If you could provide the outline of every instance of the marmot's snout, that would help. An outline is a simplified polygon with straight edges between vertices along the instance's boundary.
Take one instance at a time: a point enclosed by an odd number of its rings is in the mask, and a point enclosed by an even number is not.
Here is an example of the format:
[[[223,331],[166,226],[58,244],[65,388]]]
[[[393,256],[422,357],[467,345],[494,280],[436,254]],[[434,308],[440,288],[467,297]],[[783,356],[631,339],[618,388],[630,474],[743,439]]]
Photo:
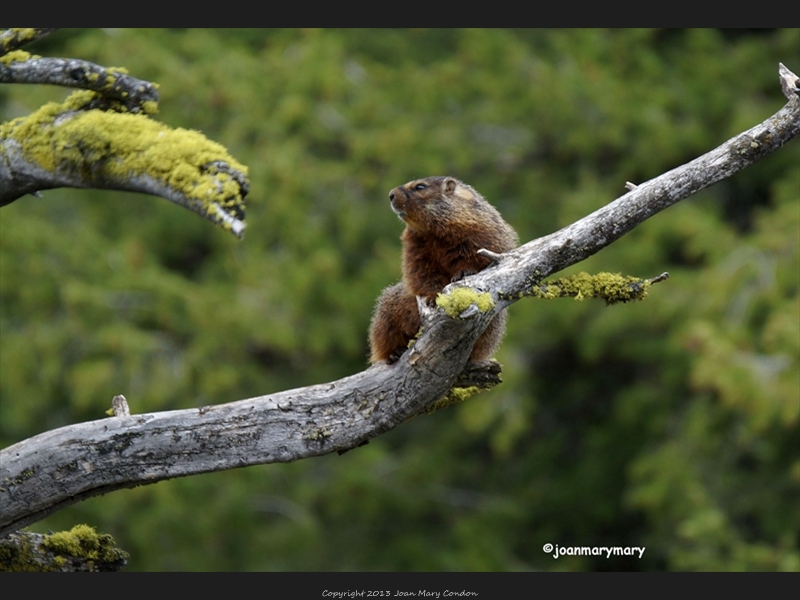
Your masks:
[[[389,192],[390,205],[392,209],[402,220],[407,216],[406,203],[407,199],[400,188],[395,188]]]

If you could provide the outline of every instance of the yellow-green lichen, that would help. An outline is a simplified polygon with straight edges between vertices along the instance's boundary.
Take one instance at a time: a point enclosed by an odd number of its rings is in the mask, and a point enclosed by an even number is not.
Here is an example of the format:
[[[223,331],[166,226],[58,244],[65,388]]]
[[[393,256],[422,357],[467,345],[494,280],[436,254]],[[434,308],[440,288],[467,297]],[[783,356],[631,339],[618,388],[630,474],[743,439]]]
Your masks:
[[[480,312],[485,312],[493,308],[494,304],[489,293],[485,293],[477,292],[469,288],[457,288],[446,294],[439,294],[436,299],[436,305],[441,308],[452,318],[456,318],[473,304],[475,304]]]
[[[454,387],[450,389],[446,395],[432,404],[427,408],[427,412],[431,413],[451,405],[462,402],[474,395],[482,391],[482,388],[477,386],[471,386],[467,387]]]
[[[0,571],[11,572],[22,572],[41,571],[41,567],[34,559],[36,555],[31,543],[27,540],[23,539],[19,545],[14,544],[11,540],[5,540],[0,539]]]
[[[28,41],[34,38],[38,29],[36,28],[9,28],[9,31],[14,34],[15,38],[19,41],[24,42]]]
[[[70,531],[56,533],[46,536],[42,543],[42,547],[60,556],[73,557],[86,560],[95,561],[112,562],[128,557],[127,553],[118,549],[111,535],[107,534],[98,534],[93,527],[83,524],[74,526]]]
[[[231,157],[223,146],[207,139],[200,132],[182,129],[172,129],[143,115],[99,110],[81,110],[99,95],[90,91],[79,91],[72,94],[61,104],[50,102],[30,115],[0,125],[0,138],[12,138],[18,142],[26,159],[49,171],[79,172],[86,180],[107,181],[124,180],[132,176],[147,176],[187,197],[191,208],[230,230],[230,224],[219,217],[215,204],[232,213],[239,211],[244,207],[240,186],[234,179],[212,164],[222,162],[246,176],[248,168]],[[146,102],[147,107],[154,108],[156,103]]]
[[[104,90],[113,90],[117,84],[119,79],[119,75],[127,75],[128,73],[127,69],[123,68],[115,67],[110,67],[105,70],[105,83]]]
[[[413,348],[416,343],[421,337],[426,329],[424,327],[420,327],[420,328],[414,337],[410,339],[408,343],[407,344],[407,348],[409,349]]]
[[[533,287],[527,294],[538,298],[549,299],[565,297],[573,297],[579,301],[588,298],[598,297],[604,299],[607,304],[612,304],[644,299],[647,295],[651,282],[647,280],[634,277],[602,272],[594,275],[582,272],[575,275],[548,281]]]
[[[12,39],[15,44],[24,44],[36,38],[38,33],[40,30],[37,28],[9,28],[6,33],[10,33],[11,34],[10,38],[7,38],[10,42]]]
[[[20,543],[15,544],[9,539],[5,543],[0,539],[0,570],[9,571],[52,571],[63,570],[70,560],[79,560],[80,570],[96,570],[96,562],[108,565],[127,561],[129,555],[117,547],[111,535],[99,534],[89,525],[77,525],[70,530],[43,536],[38,548],[23,533],[13,534]]]
[[[28,479],[32,477],[35,473],[35,469],[28,468],[17,475],[11,482],[12,485],[18,485]]]
[[[152,101],[145,101],[141,103],[142,111],[143,109],[144,114],[151,115],[157,114],[158,110],[158,102],[150,100]]]
[[[303,440],[316,441],[320,442],[331,436],[331,433],[329,429],[324,427],[320,428],[315,427],[310,429],[303,435]]]
[[[14,62],[24,62],[28,60],[42,58],[37,55],[33,55],[25,51],[21,50],[16,50],[10,52],[4,56],[0,57],[0,63],[10,65]]]

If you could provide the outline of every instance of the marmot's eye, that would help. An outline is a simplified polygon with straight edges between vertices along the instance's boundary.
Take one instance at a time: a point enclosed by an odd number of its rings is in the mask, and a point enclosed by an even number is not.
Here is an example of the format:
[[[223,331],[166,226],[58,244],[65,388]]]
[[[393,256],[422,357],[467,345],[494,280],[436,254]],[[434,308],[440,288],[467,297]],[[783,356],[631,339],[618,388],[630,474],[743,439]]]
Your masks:
[[[426,189],[427,187],[425,184],[421,183],[418,184],[414,186],[416,187],[413,189],[420,191]]]

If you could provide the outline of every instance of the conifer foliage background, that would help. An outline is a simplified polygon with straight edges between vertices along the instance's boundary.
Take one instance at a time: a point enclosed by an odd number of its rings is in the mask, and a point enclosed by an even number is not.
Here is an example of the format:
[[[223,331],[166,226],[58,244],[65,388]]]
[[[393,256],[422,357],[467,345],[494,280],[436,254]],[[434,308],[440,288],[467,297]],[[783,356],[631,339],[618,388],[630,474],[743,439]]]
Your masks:
[[[161,84],[159,121],[201,131],[250,167],[247,230],[242,243],[165,200],[138,195],[82,190],[55,190],[17,201],[0,211],[0,442],[3,446],[68,423],[103,418],[113,394],[124,393],[136,413],[221,403],[343,377],[366,367],[366,335],[372,304],[382,288],[399,279],[401,224],[389,208],[387,190],[415,177],[449,173],[471,184],[496,205],[524,241],[552,232],[623,194],[625,181],[642,182],[695,157],[772,114],[785,102],[777,82],[778,61],[800,73],[800,30],[62,30],[28,48],[39,55],[84,58]],[[131,570],[800,570],[800,302],[800,148],[796,141],[756,165],[657,216],[579,267],[649,277],[667,270],[672,276],[640,304],[606,307],[599,302],[523,300],[511,308],[509,333],[499,355],[506,381],[497,389],[405,425],[345,455],[218,473],[116,492],[73,506],[32,527],[37,531],[65,529],[84,521],[110,534],[131,554]],[[60,88],[4,85],[0,87],[0,121],[19,116],[69,93]],[[646,546],[643,558],[563,557],[556,560],[541,549],[546,542],[566,546]]]

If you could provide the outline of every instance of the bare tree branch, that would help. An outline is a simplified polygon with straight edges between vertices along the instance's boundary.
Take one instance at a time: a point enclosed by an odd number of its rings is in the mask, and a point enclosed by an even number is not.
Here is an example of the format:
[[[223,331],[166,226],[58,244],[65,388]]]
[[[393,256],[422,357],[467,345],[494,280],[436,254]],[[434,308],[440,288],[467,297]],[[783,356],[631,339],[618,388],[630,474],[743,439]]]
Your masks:
[[[795,96],[796,76],[781,67],[789,102],[772,117],[697,159],[636,187],[610,204],[558,232],[530,242],[506,254],[493,256],[495,265],[445,288],[434,307],[419,303],[424,333],[395,365],[380,365],[337,381],[216,406],[127,416],[122,408],[115,417],[68,426],[36,436],[0,451],[0,534],[12,531],[76,502],[114,490],[182,476],[258,464],[287,462],[353,448],[436,406],[445,399],[463,371],[469,382],[498,379],[497,363],[466,366],[473,344],[497,312],[531,292],[545,277],[578,262],[605,247],[654,214],[767,156],[800,133],[800,97]]]

